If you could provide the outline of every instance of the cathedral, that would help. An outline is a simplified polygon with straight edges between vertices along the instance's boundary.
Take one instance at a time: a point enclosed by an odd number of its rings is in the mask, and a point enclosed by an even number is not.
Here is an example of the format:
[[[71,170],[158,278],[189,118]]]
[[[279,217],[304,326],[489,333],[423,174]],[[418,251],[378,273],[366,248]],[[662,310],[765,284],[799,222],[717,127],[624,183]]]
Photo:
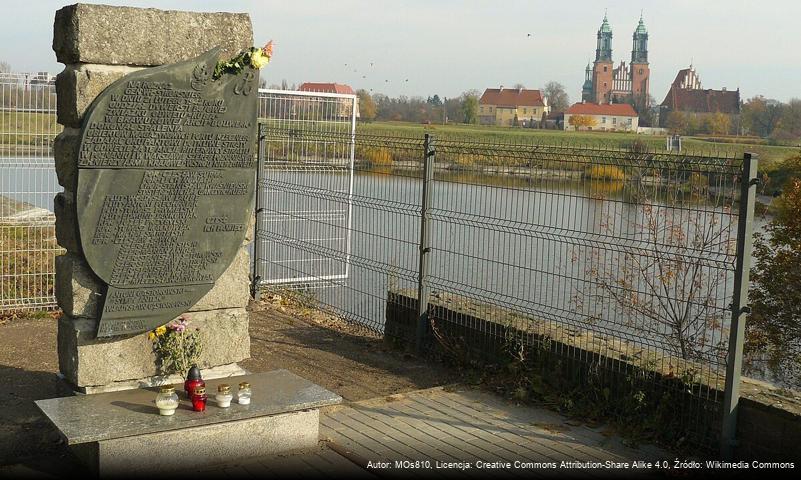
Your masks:
[[[585,73],[585,80],[582,91],[582,101],[599,104],[614,103],[630,103],[634,105],[646,105],[648,100],[650,70],[649,70],[647,45],[648,41],[648,33],[641,14],[639,22],[633,34],[633,44],[630,64],[626,65],[624,60],[615,68],[612,58],[612,30],[605,13],[602,24],[597,34],[597,44],[595,61],[592,66],[588,63]]]

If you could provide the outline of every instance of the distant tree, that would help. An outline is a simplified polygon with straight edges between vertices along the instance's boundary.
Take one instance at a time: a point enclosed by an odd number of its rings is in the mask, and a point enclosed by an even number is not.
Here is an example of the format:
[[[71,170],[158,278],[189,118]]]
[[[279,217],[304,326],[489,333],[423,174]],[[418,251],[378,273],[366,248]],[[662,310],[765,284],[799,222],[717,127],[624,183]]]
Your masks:
[[[666,126],[672,134],[692,135],[699,131],[699,120],[694,113],[673,111],[668,114],[666,122]]]
[[[447,116],[448,120],[451,122],[464,123],[464,116],[461,108],[461,104],[462,100],[460,96],[455,98],[446,98],[443,103],[443,107]]]
[[[371,122],[376,118],[377,110],[376,104],[368,91],[361,89],[356,92],[358,98],[360,119],[360,120],[366,122]]]
[[[731,126],[730,116],[720,112],[715,113],[709,114],[704,116],[702,122],[702,128],[706,133],[718,135],[724,135],[729,133]]]
[[[513,87],[513,89],[526,89],[526,86],[524,84],[520,83],[516,83]]]
[[[542,90],[544,95],[548,100],[548,104],[551,108],[551,111],[558,112],[564,111],[570,106],[570,99],[562,84],[554,81],[549,81]]]
[[[786,141],[797,141],[801,136],[801,99],[793,98],[782,108],[781,116],[776,127],[772,133],[771,137],[777,140]]]
[[[462,110],[464,123],[471,124],[476,124],[478,121],[479,96],[475,93],[469,92],[465,92],[462,96],[461,108]]]
[[[574,126],[577,130],[583,127],[593,127],[597,125],[597,121],[594,116],[588,115],[571,115],[568,121],[569,125]]]
[[[763,96],[755,96],[745,102],[742,108],[741,114],[743,127],[750,133],[765,138],[770,137],[778,124],[782,116],[784,105],[776,100],[767,99]]]
[[[0,61],[0,73],[11,73],[11,65],[7,62],[4,61]]]
[[[287,90],[290,88],[286,79],[282,79],[281,84],[281,89],[283,90]]]
[[[427,99],[427,103],[434,106],[441,106],[443,103],[439,96],[436,93],[434,96]]]
[[[756,233],[753,253],[755,260],[751,273],[751,290],[750,299],[752,314],[746,324],[746,351],[748,358],[767,361],[767,366],[776,374],[792,382],[796,387],[801,386],[801,178],[793,178],[786,187],[783,194],[776,200],[775,217],[765,228],[765,234]],[[793,160],[801,166],[801,154]]]
[[[654,97],[649,94],[647,95],[641,95],[631,98],[629,102],[638,114],[638,125],[647,127],[654,126],[654,116],[653,111],[656,104]]]

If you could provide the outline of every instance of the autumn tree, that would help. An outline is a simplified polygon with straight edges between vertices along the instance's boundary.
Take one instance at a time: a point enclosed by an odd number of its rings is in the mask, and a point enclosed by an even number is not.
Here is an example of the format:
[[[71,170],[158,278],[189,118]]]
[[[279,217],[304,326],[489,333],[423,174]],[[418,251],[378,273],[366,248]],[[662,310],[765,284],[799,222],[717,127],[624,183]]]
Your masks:
[[[376,118],[377,108],[373,99],[369,92],[363,89],[356,91],[359,104],[359,110],[360,120],[366,122],[371,122]]]
[[[744,128],[750,133],[765,138],[771,136],[779,121],[782,116],[784,105],[778,101],[765,98],[764,96],[755,96],[745,102],[743,106],[741,115]]]
[[[11,66],[8,62],[4,61],[0,61],[0,73],[10,73],[11,71]]]
[[[790,180],[783,193],[776,201],[775,217],[765,228],[765,232],[755,234],[753,255],[755,264],[751,271],[751,288],[750,299],[752,314],[746,324],[746,351],[748,358],[767,361],[769,369],[797,386],[801,386],[801,176]],[[794,160],[801,164],[801,155]]]
[[[478,121],[478,115],[479,99],[477,94],[472,92],[465,92],[462,97],[461,107],[463,115],[464,123],[471,124],[476,124]]]
[[[548,104],[551,108],[551,111],[559,112],[566,111],[570,104],[570,99],[562,84],[554,81],[549,81],[542,90],[544,96],[548,99]]]
[[[584,127],[593,127],[597,125],[597,121],[595,117],[590,115],[570,115],[568,122],[573,127],[577,130]]]
[[[794,98],[784,105],[782,109],[781,116],[771,136],[777,140],[784,141],[795,141],[801,138],[801,99]]]
[[[718,135],[724,135],[729,133],[731,126],[731,121],[729,116],[720,112],[709,114],[704,116],[703,123],[704,130],[708,133]]]

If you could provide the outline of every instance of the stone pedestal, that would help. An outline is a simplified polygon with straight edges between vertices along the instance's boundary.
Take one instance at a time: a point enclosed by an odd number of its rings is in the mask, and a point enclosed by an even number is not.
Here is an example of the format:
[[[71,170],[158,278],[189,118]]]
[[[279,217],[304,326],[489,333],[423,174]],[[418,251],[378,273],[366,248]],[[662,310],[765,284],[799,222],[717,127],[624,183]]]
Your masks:
[[[319,408],[340,403],[341,397],[285,370],[223,379],[207,382],[207,392],[215,392],[217,384],[226,383],[235,387],[241,381],[248,381],[252,385],[253,397],[249,405],[232,404],[229,408],[219,408],[210,397],[206,412],[194,412],[182,392],[180,406],[173,416],[160,416],[154,404],[156,393],[154,389],[140,389],[94,395],[40,400],[35,403],[57,428],[76,456],[100,476],[122,476],[162,474],[173,472],[186,472],[192,469],[306,448],[315,447],[319,438]]]
[[[105,285],[91,270],[82,251],[76,215],[75,200],[78,166],[78,141],[83,120],[92,101],[110,84],[128,74],[146,68],[193,58],[216,46],[223,47],[222,57],[229,57],[253,44],[251,23],[247,14],[185,12],[98,5],[77,4],[61,8],[55,15],[53,48],[59,61],[65,64],[65,69],[57,76],[58,122],[66,128],[55,140],[54,153],[58,182],[65,190],[55,198],[56,232],[58,243],[68,251],[56,259],[56,298],[64,313],[58,327],[58,353],[61,374],[78,391],[89,393],[131,386],[157,384],[164,380],[157,377],[155,357],[146,334],[98,340],[95,335]],[[253,238],[250,232],[232,264],[216,283],[213,289],[190,309],[191,328],[199,327],[205,345],[199,366],[206,371],[220,366],[224,372],[243,372],[234,363],[249,357],[248,314],[245,309],[249,300],[249,257],[245,245]]]

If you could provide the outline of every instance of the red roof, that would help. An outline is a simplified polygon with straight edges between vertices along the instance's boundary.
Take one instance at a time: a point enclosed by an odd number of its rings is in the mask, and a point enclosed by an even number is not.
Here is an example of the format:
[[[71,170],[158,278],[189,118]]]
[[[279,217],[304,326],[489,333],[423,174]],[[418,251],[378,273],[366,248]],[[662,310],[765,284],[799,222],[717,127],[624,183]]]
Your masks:
[[[568,110],[564,113],[571,115],[596,115],[637,117],[638,115],[632,106],[628,103],[612,104],[580,103],[577,103],[568,108]]]
[[[330,83],[324,83],[304,82],[299,89],[300,91],[317,92],[329,93],[348,94],[354,94],[353,89],[349,86],[344,84]]]
[[[480,100],[480,104],[489,105],[513,107],[524,106],[545,106],[543,96],[539,90],[515,89],[499,88],[501,89],[486,89]]]
[[[682,111],[700,113],[713,113],[718,112],[728,114],[738,114],[740,111],[740,102],[739,91],[687,89],[676,88],[674,85],[669,91],[662,105],[674,111]]]

